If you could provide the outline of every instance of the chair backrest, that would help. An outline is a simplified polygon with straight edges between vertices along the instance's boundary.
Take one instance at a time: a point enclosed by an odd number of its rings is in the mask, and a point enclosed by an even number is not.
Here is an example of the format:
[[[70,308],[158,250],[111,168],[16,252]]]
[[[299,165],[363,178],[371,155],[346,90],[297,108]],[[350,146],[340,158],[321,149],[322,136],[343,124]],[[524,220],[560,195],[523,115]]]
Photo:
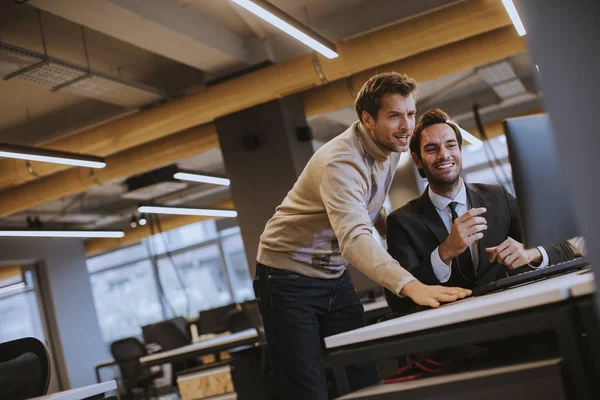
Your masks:
[[[0,399],[6,400],[32,398],[45,395],[48,389],[50,378],[50,365],[48,352],[45,345],[39,340],[35,338],[28,337],[6,342],[0,344]]]
[[[147,354],[145,347],[140,340],[134,337],[129,337],[115,341],[111,344],[110,349],[113,358],[118,364],[121,375],[121,379],[126,393],[128,393],[135,384],[136,379],[143,374],[146,370],[140,365],[139,358]]]
[[[228,313],[227,320],[227,330],[233,333],[245,330],[253,327],[253,326],[248,319],[245,314],[243,310],[233,310]]]
[[[144,339],[147,343],[155,343],[161,346],[161,350],[164,351],[170,350],[187,345],[191,343],[191,335],[187,334],[187,323],[184,318],[180,318],[173,320],[166,320],[150,325],[145,326],[142,328]]]
[[[199,312],[198,326],[199,334],[216,333],[221,333],[227,330],[227,322],[228,314],[230,311],[238,309],[238,304],[232,304],[225,306]]]
[[[140,341],[140,340],[134,337],[123,338],[112,343],[110,347],[111,353],[115,361],[120,362],[126,362],[136,360],[140,360],[138,359],[146,354],[146,350],[144,346]]]

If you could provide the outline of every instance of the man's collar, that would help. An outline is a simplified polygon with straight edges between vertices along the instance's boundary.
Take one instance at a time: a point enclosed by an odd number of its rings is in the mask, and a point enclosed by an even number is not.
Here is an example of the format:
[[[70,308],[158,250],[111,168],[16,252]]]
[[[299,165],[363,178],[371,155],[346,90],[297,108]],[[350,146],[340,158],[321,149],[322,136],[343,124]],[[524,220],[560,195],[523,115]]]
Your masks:
[[[467,199],[466,186],[461,178],[460,178],[461,187],[454,199],[449,199],[439,195],[433,192],[430,186],[428,188],[428,194],[431,201],[435,207],[439,210],[443,210],[453,201],[463,205],[467,205]]]
[[[356,121],[355,124],[355,128],[357,132],[359,138],[365,149],[370,156],[374,159],[380,161],[385,161],[389,156],[385,154],[373,140],[368,133],[360,121]]]

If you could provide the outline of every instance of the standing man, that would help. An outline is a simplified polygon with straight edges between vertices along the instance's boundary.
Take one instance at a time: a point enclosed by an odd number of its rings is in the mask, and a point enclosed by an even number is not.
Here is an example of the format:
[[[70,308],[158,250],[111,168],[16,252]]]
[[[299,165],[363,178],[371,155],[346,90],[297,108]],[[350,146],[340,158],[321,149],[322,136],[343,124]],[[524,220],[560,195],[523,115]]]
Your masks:
[[[472,288],[477,285],[483,285],[502,277],[506,277],[510,270],[527,265],[540,266],[566,261],[581,255],[580,247],[575,240],[564,241],[557,244],[528,249],[522,244],[522,234],[516,200],[501,185],[465,184],[460,176],[462,169],[462,136],[458,127],[443,110],[435,109],[424,112],[416,125],[410,146],[412,157],[422,177],[427,179],[429,186],[421,196],[390,214],[387,220],[387,240],[389,253],[423,283],[432,285],[439,284]],[[397,312],[406,312],[415,306],[414,302],[387,292],[386,297],[391,308]]]
[[[346,267],[349,263],[394,293],[411,298],[415,303],[437,307],[440,301],[454,301],[471,293],[464,289],[423,285],[390,256],[372,235],[374,224],[386,219],[382,208],[398,163],[400,153],[408,150],[415,122],[415,81],[402,74],[391,72],[377,75],[368,80],[357,95],[355,107],[359,120],[343,133],[320,148],[309,161],[294,186],[268,222],[260,239],[254,288],[261,312],[273,368],[284,399],[326,400],[327,393],[322,343],[324,337],[364,326],[364,312]],[[374,365],[362,365],[349,370],[349,380],[355,389],[376,383],[379,379]]]

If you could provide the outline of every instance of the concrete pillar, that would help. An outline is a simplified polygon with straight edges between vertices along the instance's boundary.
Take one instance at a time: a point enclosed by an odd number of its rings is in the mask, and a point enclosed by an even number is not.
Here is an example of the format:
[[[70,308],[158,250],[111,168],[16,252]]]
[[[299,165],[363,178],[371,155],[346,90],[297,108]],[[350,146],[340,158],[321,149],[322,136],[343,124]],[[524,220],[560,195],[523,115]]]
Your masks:
[[[313,153],[313,148],[304,112],[302,98],[299,95],[273,101],[215,120],[228,178],[231,180],[231,193],[238,215],[237,219],[241,230],[251,275],[254,274],[259,238],[267,221],[292,187]]]

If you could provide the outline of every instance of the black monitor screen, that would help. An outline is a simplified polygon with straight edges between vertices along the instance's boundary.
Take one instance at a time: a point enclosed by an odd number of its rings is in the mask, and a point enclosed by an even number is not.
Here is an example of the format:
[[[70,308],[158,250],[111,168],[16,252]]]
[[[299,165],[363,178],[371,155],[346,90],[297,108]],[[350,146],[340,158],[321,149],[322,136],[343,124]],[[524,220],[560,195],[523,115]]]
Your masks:
[[[504,123],[515,190],[524,230],[525,244],[527,248],[555,243],[579,235],[571,204],[570,195],[564,184],[550,120],[546,114],[507,119]]]

